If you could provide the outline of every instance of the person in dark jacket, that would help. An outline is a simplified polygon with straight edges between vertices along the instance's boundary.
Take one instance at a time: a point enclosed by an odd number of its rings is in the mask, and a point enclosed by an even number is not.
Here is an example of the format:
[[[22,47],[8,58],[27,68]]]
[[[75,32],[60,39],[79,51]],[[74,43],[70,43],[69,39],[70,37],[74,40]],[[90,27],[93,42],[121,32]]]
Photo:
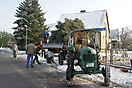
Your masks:
[[[38,54],[40,56],[39,50],[40,51],[41,50],[41,46],[39,42],[36,47],[36,51],[34,61],[33,59],[33,63],[35,63],[35,59],[37,63],[40,64],[41,64],[38,59]]]
[[[45,30],[44,31],[42,35],[42,37],[44,41],[44,43],[47,43],[47,40],[49,36],[49,32]]]
[[[33,67],[33,56],[35,55],[36,49],[34,43],[33,45],[33,41],[29,41],[31,42],[27,45],[26,49],[27,59],[26,66],[28,69],[29,64],[29,60],[31,64],[30,65],[33,69],[34,65]]]

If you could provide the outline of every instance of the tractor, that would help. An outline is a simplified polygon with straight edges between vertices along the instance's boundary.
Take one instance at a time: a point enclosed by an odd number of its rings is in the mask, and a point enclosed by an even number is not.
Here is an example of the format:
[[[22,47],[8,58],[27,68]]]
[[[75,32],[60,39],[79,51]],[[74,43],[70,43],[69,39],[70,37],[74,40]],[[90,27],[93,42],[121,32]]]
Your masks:
[[[100,57],[99,53],[101,52],[100,41],[99,43],[100,39],[101,31],[106,31],[106,28],[92,28],[90,29],[84,29],[71,31],[68,35],[68,44],[66,46],[66,53],[67,63],[66,78],[66,82],[68,86],[70,86],[72,85],[72,81],[73,77],[77,74],[89,74],[87,75],[96,74],[102,74],[104,78],[104,82],[105,86],[109,86],[110,82],[110,68],[107,64],[107,60],[106,61],[106,63],[102,66],[100,62]],[[81,70],[79,70],[79,71],[75,69],[75,66],[80,66]],[[106,48],[106,54],[107,52],[107,46]],[[107,53],[106,55],[107,57]],[[106,60],[107,58],[106,56]]]

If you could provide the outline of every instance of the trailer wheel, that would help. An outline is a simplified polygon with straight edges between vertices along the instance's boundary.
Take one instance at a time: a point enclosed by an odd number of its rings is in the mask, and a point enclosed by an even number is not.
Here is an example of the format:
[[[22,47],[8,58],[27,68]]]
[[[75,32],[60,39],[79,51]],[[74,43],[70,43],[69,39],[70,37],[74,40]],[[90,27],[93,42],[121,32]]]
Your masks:
[[[104,81],[104,85],[107,86],[111,85],[110,84],[110,67],[107,66],[105,69]]]
[[[61,52],[60,51],[58,56],[59,64],[59,65],[63,65],[63,53]]]

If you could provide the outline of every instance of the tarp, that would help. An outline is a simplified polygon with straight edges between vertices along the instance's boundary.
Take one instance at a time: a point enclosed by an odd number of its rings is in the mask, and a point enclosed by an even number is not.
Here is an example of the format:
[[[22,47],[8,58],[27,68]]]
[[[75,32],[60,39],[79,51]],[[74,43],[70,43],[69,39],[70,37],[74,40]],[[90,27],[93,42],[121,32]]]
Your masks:
[[[105,28],[95,28],[95,30],[99,31],[103,31],[107,29]]]

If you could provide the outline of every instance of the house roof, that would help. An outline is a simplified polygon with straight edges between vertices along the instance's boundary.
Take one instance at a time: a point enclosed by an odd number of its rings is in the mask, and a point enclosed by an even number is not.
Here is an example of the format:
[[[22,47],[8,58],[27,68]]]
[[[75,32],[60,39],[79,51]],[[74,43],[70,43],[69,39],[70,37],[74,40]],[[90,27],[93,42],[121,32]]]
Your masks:
[[[114,41],[117,40],[115,41],[119,40],[119,33],[118,29],[114,29],[116,30],[110,30],[110,35],[112,39],[112,41]]]
[[[56,23],[50,23],[52,24],[46,24],[48,28],[49,26],[49,29],[47,30],[51,31],[53,27],[55,24]]]
[[[73,20],[76,18],[80,19],[81,21],[82,19],[83,24],[84,22],[85,28],[89,28],[94,27],[94,28],[98,27],[102,27],[102,26],[104,23],[105,16],[107,11],[105,10],[100,10],[98,11],[94,11],[86,12],[76,13],[66,14],[62,14],[62,15],[59,20],[59,21],[64,22],[65,21],[65,17],[66,18]]]

